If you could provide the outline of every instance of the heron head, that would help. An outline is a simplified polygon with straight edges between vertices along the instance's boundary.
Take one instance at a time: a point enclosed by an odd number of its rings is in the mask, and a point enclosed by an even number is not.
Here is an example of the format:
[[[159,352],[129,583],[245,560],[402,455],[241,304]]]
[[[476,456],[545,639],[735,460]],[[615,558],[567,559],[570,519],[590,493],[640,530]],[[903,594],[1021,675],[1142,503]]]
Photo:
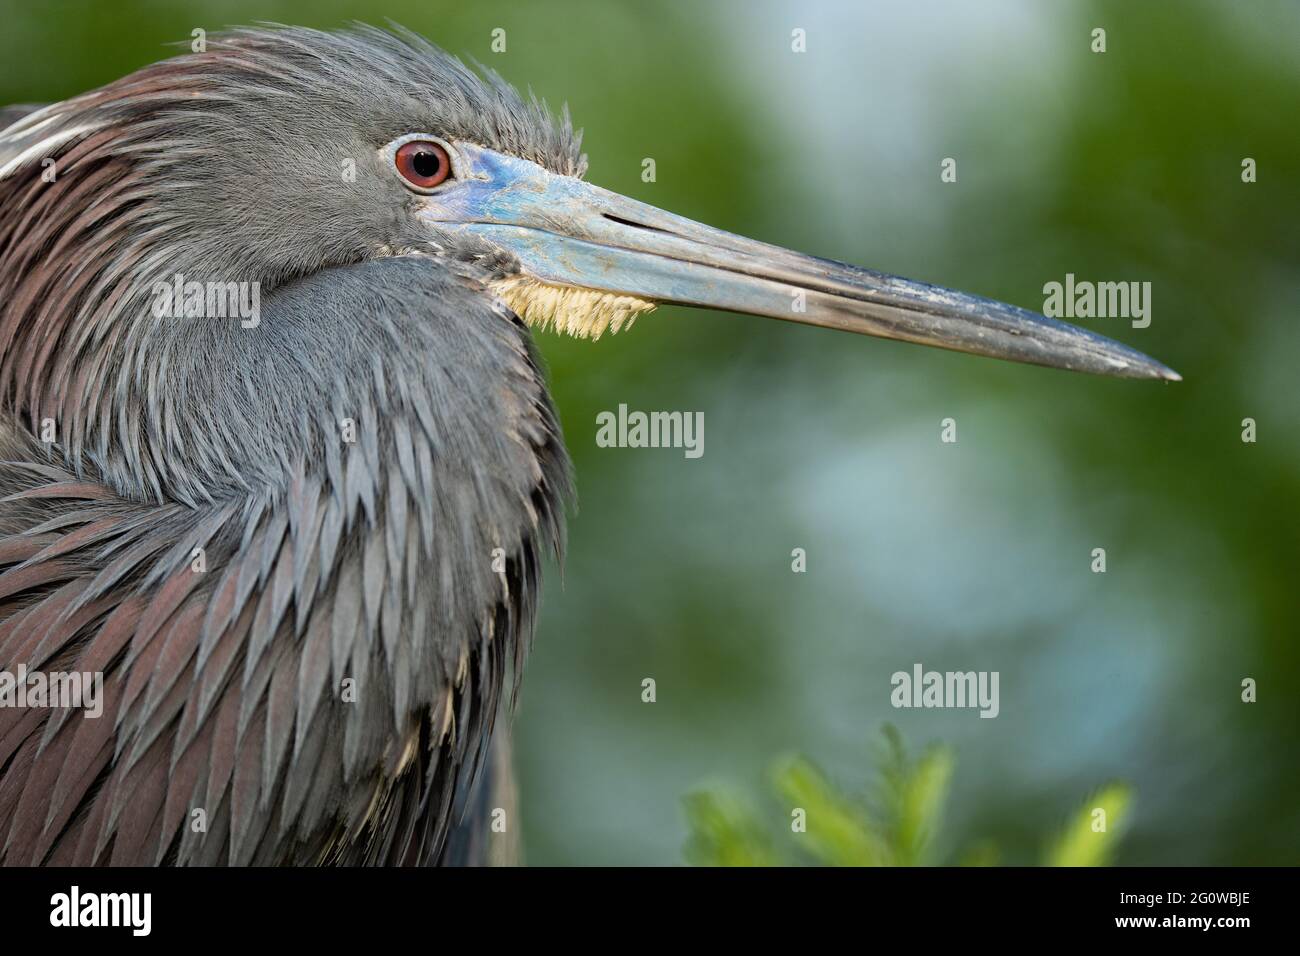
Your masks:
[[[703,307],[774,318],[1044,366],[1129,378],[1180,379],[1176,372],[1136,350],[1086,330],[1011,305],[780,248],[705,225],[582,181],[585,166],[567,117],[556,127],[535,102],[529,107],[508,97],[502,102],[515,121],[499,124],[522,133],[519,142],[503,145],[442,127],[409,128],[376,150],[379,167],[409,194],[409,212],[439,250],[499,263],[494,290],[532,325],[593,339],[608,330],[616,332],[659,303]],[[488,73],[488,88],[503,90],[498,78]]]
[[[51,149],[117,132],[98,146],[122,155],[141,211],[131,243],[141,249],[132,268],[187,268],[224,279],[253,278],[271,287],[328,267],[384,256],[426,256],[485,283],[531,325],[591,338],[620,328],[661,302],[769,317],[1052,367],[1134,378],[1178,379],[1177,373],[1137,351],[1085,330],[1006,304],[779,248],[704,225],[585,182],[579,134],[534,98],[524,98],[488,69],[475,71],[413,34],[362,28],[335,34],[296,28],[241,29],[212,40],[210,50],[169,60],[31,118],[9,132],[12,167]],[[104,237],[126,248],[121,231]]]

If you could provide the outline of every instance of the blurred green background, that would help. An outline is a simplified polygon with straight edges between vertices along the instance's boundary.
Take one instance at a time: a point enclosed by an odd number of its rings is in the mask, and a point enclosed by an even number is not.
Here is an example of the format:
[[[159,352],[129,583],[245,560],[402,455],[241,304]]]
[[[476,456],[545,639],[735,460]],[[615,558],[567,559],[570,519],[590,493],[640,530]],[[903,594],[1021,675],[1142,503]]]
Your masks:
[[[1041,308],[1044,283],[1065,278],[1151,281],[1153,323],[1141,330],[1117,318],[1083,321],[1176,367],[1186,380],[1177,386],[1086,378],[748,318],[665,308],[597,344],[547,337],[542,342],[580,483],[566,570],[553,569],[516,726],[528,861],[537,864],[672,864],[684,861],[684,793],[720,780],[753,787],[777,753],[801,751],[839,781],[869,777],[868,743],[887,719],[914,745],[941,740],[956,756],[939,859],[982,839],[997,842],[1005,862],[1034,862],[1083,797],[1110,779],[1128,783],[1134,799],[1118,864],[1300,863],[1300,397],[1300,158],[1295,131],[1300,89],[1300,10],[1295,3],[824,2],[543,2],[533,1],[0,2],[0,102],[49,101],[92,88],[164,55],[194,29],[267,20],[326,27],[391,18],[571,109],[585,132],[592,181],[700,220],[783,245]],[[891,708],[889,675],[919,662],[931,669],[1000,671],[1001,716]],[[705,454],[595,447],[595,414],[618,407],[705,412]],[[939,442],[940,420],[957,419],[959,443]],[[942,158],[958,160],[958,182],[940,183]],[[1258,703],[1241,703],[1242,678],[1258,681]],[[1107,574],[1090,573],[1094,547],[1107,549]],[[794,547],[807,549],[808,573],[790,572]],[[807,53],[791,53],[791,29],[807,31]],[[1257,160],[1258,182],[1241,182],[1242,158]],[[1241,442],[1244,417],[1258,421],[1258,442]],[[1107,30],[1107,52],[1091,53],[1093,28]],[[492,29],[506,29],[507,52],[491,53]],[[643,678],[657,681],[657,703],[641,702]],[[640,179],[645,157],[656,160],[657,182]]]

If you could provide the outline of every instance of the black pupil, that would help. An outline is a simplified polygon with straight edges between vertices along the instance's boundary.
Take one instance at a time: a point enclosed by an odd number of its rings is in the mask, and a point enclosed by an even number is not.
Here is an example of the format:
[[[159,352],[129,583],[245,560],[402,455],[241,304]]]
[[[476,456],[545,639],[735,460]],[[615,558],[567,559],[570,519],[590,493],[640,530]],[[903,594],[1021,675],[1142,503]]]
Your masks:
[[[413,155],[411,161],[413,170],[422,178],[434,178],[441,169],[441,160],[437,153],[431,150],[422,150]]]

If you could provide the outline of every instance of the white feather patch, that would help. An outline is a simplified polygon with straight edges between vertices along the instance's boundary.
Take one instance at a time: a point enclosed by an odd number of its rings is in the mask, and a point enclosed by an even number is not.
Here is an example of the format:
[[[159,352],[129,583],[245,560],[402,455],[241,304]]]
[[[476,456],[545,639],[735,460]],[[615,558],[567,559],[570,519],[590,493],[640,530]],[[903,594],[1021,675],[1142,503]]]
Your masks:
[[[544,331],[548,329],[580,338],[598,339],[607,329],[614,334],[625,328],[630,328],[637,314],[655,309],[655,303],[637,297],[571,286],[550,284],[529,276],[514,276],[491,283],[493,292],[530,326]]]

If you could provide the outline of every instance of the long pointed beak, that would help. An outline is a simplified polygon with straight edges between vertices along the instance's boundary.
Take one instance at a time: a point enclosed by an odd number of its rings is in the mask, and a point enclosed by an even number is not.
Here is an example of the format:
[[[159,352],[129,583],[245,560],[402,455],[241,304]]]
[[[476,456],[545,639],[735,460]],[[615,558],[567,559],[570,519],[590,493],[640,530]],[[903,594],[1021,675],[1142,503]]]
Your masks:
[[[463,193],[430,205],[425,214],[444,228],[466,229],[514,253],[525,273],[552,284],[574,286],[658,301],[758,315],[1037,365],[1121,377],[1181,380],[1176,372],[1136,350],[1086,330],[1011,305],[780,248],[719,230],[569,177],[554,175],[531,163],[478,147],[461,146],[459,161],[473,172]]]

